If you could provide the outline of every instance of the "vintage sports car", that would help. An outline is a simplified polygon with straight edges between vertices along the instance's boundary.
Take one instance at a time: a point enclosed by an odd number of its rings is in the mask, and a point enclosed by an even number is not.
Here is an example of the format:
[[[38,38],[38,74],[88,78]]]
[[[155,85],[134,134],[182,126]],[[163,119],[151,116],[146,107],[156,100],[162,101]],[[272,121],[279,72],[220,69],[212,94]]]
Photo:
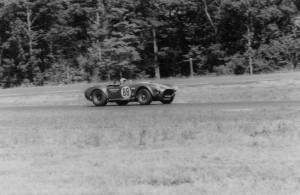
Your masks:
[[[170,104],[174,99],[177,88],[176,86],[158,84],[150,82],[126,82],[126,79],[121,80],[119,81],[115,80],[114,83],[107,86],[94,86],[89,88],[85,90],[84,94],[86,99],[91,101],[97,106],[105,106],[109,102],[115,102],[119,105],[126,105],[130,102],[138,101],[142,105],[149,105],[153,101],[159,101],[165,104]]]

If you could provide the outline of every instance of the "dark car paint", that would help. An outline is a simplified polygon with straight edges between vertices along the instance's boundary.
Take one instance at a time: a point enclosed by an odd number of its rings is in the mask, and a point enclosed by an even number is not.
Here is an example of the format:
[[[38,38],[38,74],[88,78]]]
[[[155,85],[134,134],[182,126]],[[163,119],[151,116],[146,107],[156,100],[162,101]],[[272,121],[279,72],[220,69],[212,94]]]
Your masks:
[[[104,92],[107,96],[108,98],[108,102],[125,101],[137,101],[137,95],[139,90],[142,89],[147,89],[150,93],[152,95],[153,101],[160,101],[164,99],[163,95],[164,91],[169,90],[170,93],[172,93],[172,98],[175,98],[176,86],[165,84],[164,85],[148,82],[137,82],[135,83],[127,83],[123,85],[119,85],[113,84],[115,85],[101,86],[102,85],[97,86],[93,86],[85,90],[84,94],[87,100],[92,100],[92,95],[95,90],[100,90]],[[130,98],[124,99],[121,94],[121,89],[125,87],[129,87],[131,92],[131,94]],[[157,91],[160,87],[161,91]],[[114,90],[115,92],[112,91]]]

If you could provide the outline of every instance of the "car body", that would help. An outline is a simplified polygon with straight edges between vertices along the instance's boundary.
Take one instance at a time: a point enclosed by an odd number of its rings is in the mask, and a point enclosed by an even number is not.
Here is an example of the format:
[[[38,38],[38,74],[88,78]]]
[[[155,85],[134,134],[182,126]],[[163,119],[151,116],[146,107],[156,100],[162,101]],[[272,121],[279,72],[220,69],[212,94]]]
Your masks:
[[[138,101],[142,105],[149,105],[153,101],[159,101],[165,104],[170,104],[174,99],[177,88],[176,86],[165,84],[159,84],[151,82],[125,82],[124,84],[118,83],[118,85],[116,81],[114,83],[106,86],[96,85],[98,86],[93,86],[85,90],[84,94],[87,100],[91,101],[97,106],[105,106],[109,102],[114,102],[120,105],[125,105],[130,102],[134,102]]]

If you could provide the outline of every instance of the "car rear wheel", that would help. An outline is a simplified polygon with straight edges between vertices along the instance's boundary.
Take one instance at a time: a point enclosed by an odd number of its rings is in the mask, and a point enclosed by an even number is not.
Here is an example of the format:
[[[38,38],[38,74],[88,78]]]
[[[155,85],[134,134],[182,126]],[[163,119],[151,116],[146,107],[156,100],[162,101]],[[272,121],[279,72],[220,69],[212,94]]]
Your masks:
[[[173,96],[171,99],[167,100],[162,100],[160,101],[164,104],[171,104],[173,102],[174,98]]]
[[[130,102],[126,101],[117,101],[119,102],[115,102],[120,106],[123,106],[128,104]]]
[[[138,102],[142,105],[149,105],[152,101],[152,96],[148,90],[146,89],[142,89],[138,91]]]
[[[93,92],[92,95],[92,100],[94,104],[94,105],[99,106],[105,106],[107,103],[107,98],[106,94],[102,91],[101,90],[97,90]]]

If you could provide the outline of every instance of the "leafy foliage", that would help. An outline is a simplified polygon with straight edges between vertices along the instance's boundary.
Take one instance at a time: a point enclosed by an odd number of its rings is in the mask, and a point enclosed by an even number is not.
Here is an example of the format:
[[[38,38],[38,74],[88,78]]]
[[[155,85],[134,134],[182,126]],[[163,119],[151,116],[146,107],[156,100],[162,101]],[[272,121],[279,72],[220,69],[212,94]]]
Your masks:
[[[189,59],[192,57],[195,73],[200,75],[213,73],[220,74],[237,74],[270,72],[285,69],[293,70],[299,67],[300,34],[299,1],[291,0],[195,0],[90,0],[83,1],[72,0],[0,0],[0,86],[5,87],[11,87],[21,85],[43,85],[47,83],[91,82],[122,77],[137,78],[160,76],[164,77],[189,75]]]

